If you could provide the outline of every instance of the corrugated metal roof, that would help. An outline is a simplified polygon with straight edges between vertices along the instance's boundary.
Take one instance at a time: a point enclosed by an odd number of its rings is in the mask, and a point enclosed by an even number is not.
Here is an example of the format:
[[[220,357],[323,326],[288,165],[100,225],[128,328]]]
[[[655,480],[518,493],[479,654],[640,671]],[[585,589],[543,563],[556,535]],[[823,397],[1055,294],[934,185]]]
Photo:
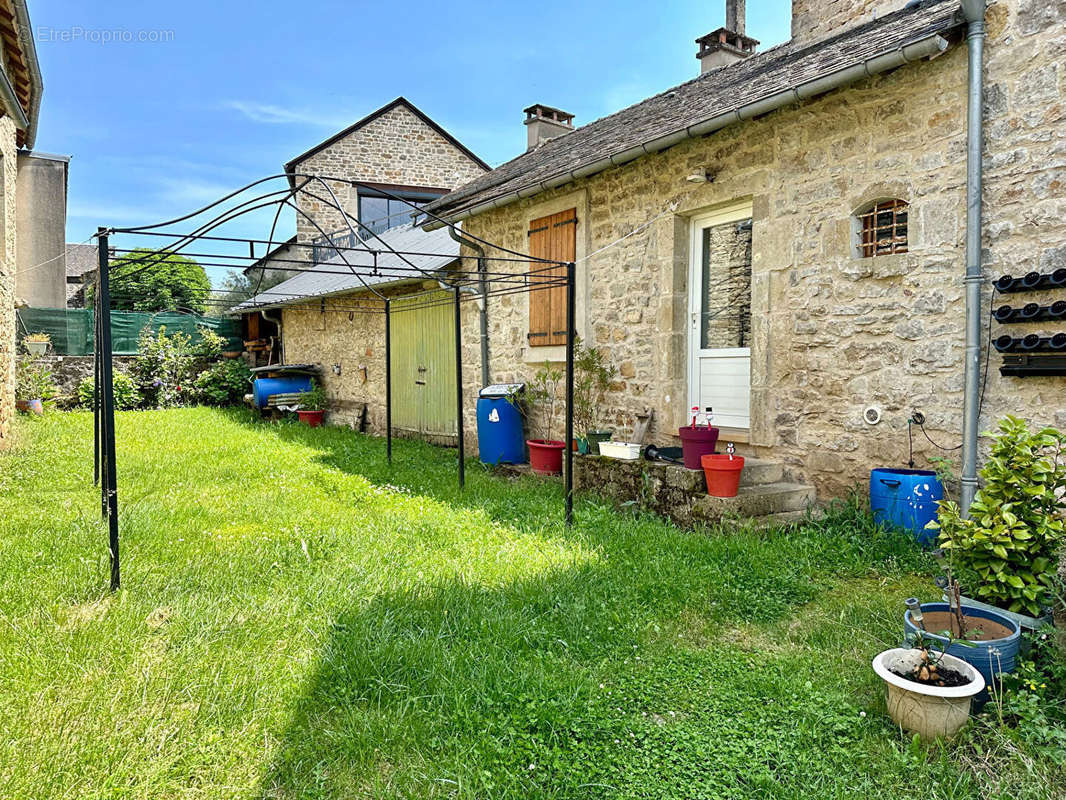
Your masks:
[[[459,258],[459,245],[450,236],[446,227],[428,233],[413,223],[391,229],[362,244],[367,250],[347,250],[292,277],[231,309],[237,313],[253,309],[278,307],[317,298],[366,290],[368,286],[378,287],[410,280],[422,280],[445,269]],[[390,251],[402,252],[402,257]],[[374,275],[375,263],[379,273]]]

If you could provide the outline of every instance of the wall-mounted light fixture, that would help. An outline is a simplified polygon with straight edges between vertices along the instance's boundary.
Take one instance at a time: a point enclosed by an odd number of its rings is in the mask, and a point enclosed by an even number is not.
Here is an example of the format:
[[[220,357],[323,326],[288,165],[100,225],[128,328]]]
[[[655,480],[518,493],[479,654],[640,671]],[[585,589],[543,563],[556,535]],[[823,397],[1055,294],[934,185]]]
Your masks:
[[[693,183],[712,183],[715,179],[715,174],[709,170],[705,169],[686,176],[686,181]]]

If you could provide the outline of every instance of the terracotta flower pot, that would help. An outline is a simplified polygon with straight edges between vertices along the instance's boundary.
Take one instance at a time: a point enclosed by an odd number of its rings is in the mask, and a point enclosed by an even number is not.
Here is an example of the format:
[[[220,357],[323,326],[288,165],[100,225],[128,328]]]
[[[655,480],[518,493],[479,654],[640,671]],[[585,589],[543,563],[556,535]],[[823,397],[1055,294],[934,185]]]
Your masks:
[[[744,466],[744,457],[725,454],[708,454],[701,457],[701,462],[705,475],[709,495],[719,497],[734,497],[738,494],[740,477]]]
[[[561,441],[549,440],[527,440],[530,452],[530,464],[533,472],[542,475],[557,475],[562,473],[562,457],[565,443]]]
[[[320,410],[316,411],[304,410],[298,410],[297,413],[299,419],[310,427],[314,428],[322,425],[325,411]]]
[[[941,657],[940,663],[970,678],[970,683],[957,687],[930,686],[912,681],[899,675],[895,671],[907,672],[914,669],[921,661],[920,651],[916,649],[895,648],[881,653],[874,658],[872,665],[877,675],[883,679],[887,687],[887,710],[893,721],[904,729],[918,734],[924,742],[939,738],[949,739],[968,722],[972,699],[985,688],[985,680],[974,667],[961,659],[946,654]]]

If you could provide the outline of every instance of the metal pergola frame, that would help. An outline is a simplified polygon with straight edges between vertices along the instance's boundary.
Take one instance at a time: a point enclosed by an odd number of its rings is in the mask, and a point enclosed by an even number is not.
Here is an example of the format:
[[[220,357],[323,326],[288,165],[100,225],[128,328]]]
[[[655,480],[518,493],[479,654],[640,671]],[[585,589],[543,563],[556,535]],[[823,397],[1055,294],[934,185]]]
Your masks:
[[[192,213],[156,224],[124,228],[104,227],[97,228],[98,258],[94,347],[94,479],[101,488],[101,514],[108,526],[111,590],[120,588],[119,523],[114,391],[110,314],[113,298],[111,278],[144,272],[174,254],[192,257],[204,267],[242,269],[256,263],[255,246],[264,245],[267,252],[286,242],[274,241],[280,215],[287,207],[312,224],[335,254],[326,265],[313,259],[289,258],[273,260],[268,269],[298,273],[314,268],[316,274],[352,275],[362,284],[334,295],[284,293],[284,299],[273,304],[257,284],[252,299],[230,309],[216,289],[206,303],[241,313],[257,312],[296,302],[320,301],[321,312],[383,314],[385,334],[386,453],[392,464],[392,314],[449,304],[454,310],[457,433],[458,447],[457,471],[460,490],[465,486],[465,462],[461,303],[558,287],[566,287],[564,488],[564,520],[569,528],[573,522],[573,415],[576,285],[576,262],[552,261],[521,253],[461,231],[459,227],[378,186],[343,178],[300,173],[274,175],[259,179]],[[449,228],[463,244],[499,254],[475,256],[399,251],[342,207],[330,183],[368,189],[410,205],[413,217],[426,217]],[[301,194],[340,213],[352,241],[362,241],[365,246],[341,245],[295,202]],[[251,212],[274,207],[275,212],[267,239],[223,236],[213,232],[222,226]],[[436,281],[442,287],[403,294],[404,309],[394,312],[391,297],[374,287],[404,279]],[[411,256],[458,259],[458,270],[428,271],[412,263]],[[163,239],[166,246],[150,248],[113,248],[113,237],[121,236]],[[335,301],[353,293],[369,293],[372,306],[361,300],[339,304]],[[209,214],[207,220],[186,232],[174,232],[174,227]],[[281,178],[292,182],[285,189],[264,191],[262,187]],[[123,255],[122,272],[113,273],[112,253]],[[350,256],[371,256],[371,265],[351,263]],[[463,269],[464,258],[477,261],[475,270]],[[247,247],[248,255],[225,251],[240,245]],[[392,263],[378,265],[383,255]],[[204,247],[186,250],[196,242]],[[260,191],[239,199],[259,186]],[[489,271],[488,263],[501,265]]]

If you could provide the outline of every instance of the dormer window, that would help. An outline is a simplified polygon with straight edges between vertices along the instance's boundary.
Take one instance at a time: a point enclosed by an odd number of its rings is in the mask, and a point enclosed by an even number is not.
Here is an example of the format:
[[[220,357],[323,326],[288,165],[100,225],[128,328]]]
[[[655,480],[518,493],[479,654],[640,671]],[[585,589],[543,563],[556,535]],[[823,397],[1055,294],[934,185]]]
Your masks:
[[[863,258],[880,256],[908,252],[908,203],[900,199],[878,200],[856,213],[857,255]]]

